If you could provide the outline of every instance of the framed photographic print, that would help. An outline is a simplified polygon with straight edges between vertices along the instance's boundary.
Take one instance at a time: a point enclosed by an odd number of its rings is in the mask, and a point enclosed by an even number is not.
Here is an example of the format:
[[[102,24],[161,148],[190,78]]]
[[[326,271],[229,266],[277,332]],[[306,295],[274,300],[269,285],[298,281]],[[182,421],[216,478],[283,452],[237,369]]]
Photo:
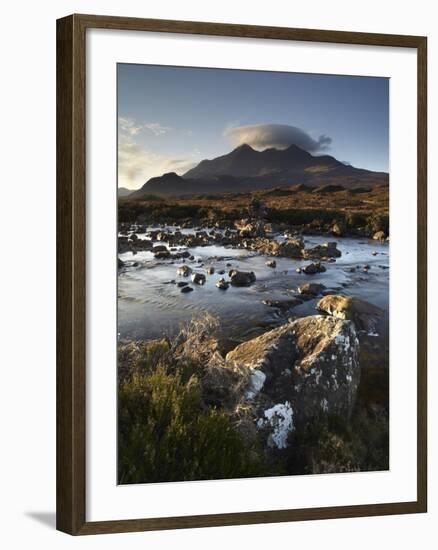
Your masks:
[[[422,37],[81,15],[73,15],[57,21],[57,528],[74,535],[425,512],[427,508],[426,381],[426,177],[427,155],[426,112],[426,38]]]

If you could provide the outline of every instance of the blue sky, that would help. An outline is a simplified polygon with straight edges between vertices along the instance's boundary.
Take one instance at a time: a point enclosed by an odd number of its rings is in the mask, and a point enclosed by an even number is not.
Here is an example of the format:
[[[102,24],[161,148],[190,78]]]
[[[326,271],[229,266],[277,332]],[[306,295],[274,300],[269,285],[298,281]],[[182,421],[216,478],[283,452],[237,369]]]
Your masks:
[[[330,154],[340,160],[361,168],[388,172],[389,158],[389,80],[381,78],[193,68],[118,64],[119,186],[138,188],[150,178],[171,171],[182,174],[204,158],[212,158],[228,152],[241,143],[246,142],[259,150],[269,146],[284,147],[293,142],[315,154]]]

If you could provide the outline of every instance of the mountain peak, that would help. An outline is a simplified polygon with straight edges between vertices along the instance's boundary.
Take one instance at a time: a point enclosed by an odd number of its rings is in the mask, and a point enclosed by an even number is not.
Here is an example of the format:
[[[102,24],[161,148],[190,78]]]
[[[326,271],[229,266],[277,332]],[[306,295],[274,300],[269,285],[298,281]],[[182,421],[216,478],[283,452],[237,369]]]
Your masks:
[[[245,143],[243,143],[230,152],[229,155],[233,155],[245,153],[254,153],[257,151],[254,149],[249,145]]]

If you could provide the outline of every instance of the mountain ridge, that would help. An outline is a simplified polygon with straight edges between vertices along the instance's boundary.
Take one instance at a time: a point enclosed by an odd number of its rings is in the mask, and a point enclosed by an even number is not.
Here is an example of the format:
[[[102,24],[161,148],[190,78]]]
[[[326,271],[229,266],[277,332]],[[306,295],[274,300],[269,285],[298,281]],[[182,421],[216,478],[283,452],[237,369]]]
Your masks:
[[[168,173],[150,179],[138,190],[130,194],[128,198],[140,198],[148,194],[161,195],[181,195],[229,192],[241,192],[265,188],[287,186],[301,183],[314,187],[326,184],[342,185],[348,188],[377,185],[388,182],[389,176],[384,172],[376,172],[351,166],[339,161],[335,157],[328,155],[315,156],[296,145],[292,145],[285,149],[268,148],[262,151],[257,151],[247,144],[243,144],[228,153],[210,160],[205,158],[199,164],[180,176],[173,172]]]

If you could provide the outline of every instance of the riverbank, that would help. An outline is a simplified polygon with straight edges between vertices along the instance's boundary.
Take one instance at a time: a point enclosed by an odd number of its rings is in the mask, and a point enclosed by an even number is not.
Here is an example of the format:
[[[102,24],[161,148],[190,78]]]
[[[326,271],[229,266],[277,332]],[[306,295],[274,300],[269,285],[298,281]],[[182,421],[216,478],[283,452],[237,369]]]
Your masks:
[[[119,220],[121,224],[137,224],[141,225],[153,223],[169,225],[180,225],[184,228],[197,226],[201,228],[212,227],[223,229],[232,229],[237,221],[250,217],[262,204],[266,222],[273,225],[277,231],[296,231],[311,234],[333,234],[337,236],[355,236],[370,237],[380,230],[389,236],[389,185],[383,185],[372,188],[347,189],[338,185],[325,185],[318,188],[313,188],[302,185],[242,193],[227,193],[219,195],[198,195],[175,197],[146,196],[140,199],[120,198],[118,208]]]

